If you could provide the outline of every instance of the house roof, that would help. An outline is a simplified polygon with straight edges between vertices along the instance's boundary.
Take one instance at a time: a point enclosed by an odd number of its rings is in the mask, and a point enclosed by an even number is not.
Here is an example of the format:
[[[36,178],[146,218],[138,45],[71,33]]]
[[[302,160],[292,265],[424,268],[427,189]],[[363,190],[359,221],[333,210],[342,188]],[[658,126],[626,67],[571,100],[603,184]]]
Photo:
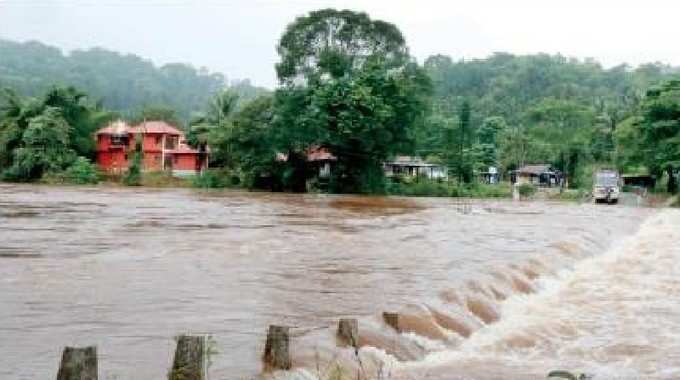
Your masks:
[[[307,161],[311,162],[320,161],[334,161],[338,159],[326,148],[315,146],[313,146],[306,150],[306,155]],[[276,160],[280,162],[284,162],[288,161],[288,154],[280,152],[276,154]]]
[[[161,134],[180,135],[184,135],[180,130],[164,121],[146,121],[134,126],[130,127],[131,133],[150,133]]]
[[[121,120],[117,120],[110,123],[105,127],[100,129],[96,132],[96,135],[107,135],[120,134],[129,133],[130,126],[125,122]]]
[[[523,174],[528,174],[539,175],[543,173],[553,172],[552,171],[551,165],[547,164],[533,164],[529,165],[526,165],[517,170],[518,173]]]
[[[131,134],[143,133],[176,135],[179,136],[184,134],[180,130],[164,121],[148,121],[132,126],[121,120],[114,121],[105,127],[100,129],[95,133],[98,135],[103,135],[122,134],[126,133]]]
[[[307,160],[312,162],[317,161],[323,161],[327,160],[332,161],[336,160],[336,158],[328,149],[324,148],[312,147],[307,152]]]

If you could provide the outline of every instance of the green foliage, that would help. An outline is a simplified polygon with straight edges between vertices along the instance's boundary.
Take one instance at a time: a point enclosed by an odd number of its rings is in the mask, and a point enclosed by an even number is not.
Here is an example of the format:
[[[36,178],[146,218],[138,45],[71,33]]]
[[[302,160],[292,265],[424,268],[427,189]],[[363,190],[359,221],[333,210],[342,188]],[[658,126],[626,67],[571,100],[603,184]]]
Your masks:
[[[403,36],[397,27],[384,21],[373,20],[365,13],[360,13],[347,10],[324,9],[311,12],[307,15],[299,17],[287,27],[279,42],[277,49],[281,60],[276,66],[277,75],[282,84],[292,84],[295,79],[304,78],[309,84],[322,79],[327,75],[333,78],[339,78],[362,68],[365,63],[377,58],[384,61],[387,67],[401,67],[408,59],[408,51]]]
[[[533,185],[528,183],[524,183],[518,186],[518,191],[521,197],[526,198],[528,198],[532,196],[537,192],[537,188]]]
[[[54,183],[63,184],[74,184],[81,185],[98,183],[100,178],[96,165],[91,162],[87,159],[83,157],[78,157],[72,164],[63,171],[59,172],[50,172],[45,174],[42,178],[43,182],[54,184]]]
[[[223,167],[235,167],[235,161],[232,153],[233,147],[232,135],[234,126],[232,121],[239,99],[237,94],[229,89],[220,92],[213,97],[208,104],[206,112],[195,115],[190,124],[189,131],[187,137],[189,144],[196,147],[200,150],[206,150],[209,143],[211,149],[211,164]]]
[[[631,127],[619,133],[617,126],[635,116],[649,86],[664,80],[680,70],[658,64],[644,65],[634,69],[624,66],[605,69],[592,60],[582,61],[544,54],[519,56],[503,53],[497,53],[485,59],[455,61],[445,56],[432,56],[425,61],[425,68],[434,83],[433,115],[421,126],[415,125],[416,150],[427,156],[439,156],[461,178],[470,167],[479,170],[495,162],[503,173],[528,163],[548,163],[567,173],[570,186],[584,186],[583,167],[597,163],[613,164],[615,160],[621,167],[639,167],[642,155],[632,149],[639,141]],[[463,122],[469,112],[462,107],[467,101],[471,106],[470,122]],[[451,127],[457,123],[471,133],[472,137]],[[458,154],[452,153],[457,146]]]
[[[446,183],[428,180],[423,178],[413,182],[409,182],[388,180],[386,188],[387,193],[391,195],[412,196],[443,197],[451,196],[451,186]]]
[[[210,169],[192,178],[192,186],[198,188],[214,189],[238,187],[241,184],[240,177],[230,171],[222,169]]]
[[[163,105],[176,110],[180,119],[185,122],[190,118],[191,113],[200,109],[210,97],[226,85],[223,74],[212,73],[183,64],[168,64],[157,68],[152,62],[130,54],[125,55],[98,48],[86,50],[76,50],[65,56],[59,49],[36,42],[18,43],[0,39],[0,88],[6,87],[14,89],[20,94],[27,96],[39,96],[54,86],[74,86],[84,90],[94,99],[101,99],[103,106],[122,113],[126,116],[132,116],[148,106]],[[247,83],[235,83],[244,93],[262,91]]]
[[[62,117],[71,127],[69,138],[69,145],[77,154],[85,157],[94,158],[95,148],[95,142],[93,135],[95,131],[106,123],[114,119],[116,115],[109,111],[104,109],[98,104],[89,101],[86,94],[72,87],[53,87],[45,94],[43,102],[45,107],[52,107],[60,109]]]
[[[94,157],[94,140],[92,135],[96,129],[111,118],[112,114],[89,102],[84,94],[71,87],[53,87],[41,98],[23,98],[11,91],[5,91],[0,98],[0,170],[4,179],[16,181],[30,181],[39,179],[46,174],[58,174],[73,163],[77,156]]]
[[[639,116],[633,116],[622,121],[617,127],[613,135],[615,147],[615,161],[618,167],[622,172],[636,174],[649,174],[647,169],[643,167],[645,163],[643,153],[639,147],[642,138],[640,134],[639,124],[641,120]]]
[[[135,150],[133,154],[133,158],[131,163],[129,166],[127,171],[123,177],[123,183],[128,186],[140,186],[142,183],[142,175],[141,171],[143,156],[143,151],[142,144],[141,135],[136,135],[138,136],[135,142]]]
[[[408,180],[388,179],[386,187],[387,193],[391,195],[412,196],[439,197],[487,198],[509,198],[511,194],[510,184],[504,183],[493,185],[473,183],[469,184],[457,183],[451,183],[443,181],[432,180],[425,178],[419,178],[415,180]]]
[[[421,68],[411,59],[403,36],[396,26],[349,10],[321,9],[297,19],[287,27],[277,46],[281,61],[275,66],[281,86],[272,94],[243,80],[227,87],[223,76],[178,63],[158,67],[134,55],[122,55],[101,49],[76,51],[65,57],[60,50],[33,42],[19,44],[0,40],[0,84],[17,90],[0,95],[0,172],[5,179],[28,181],[72,171],[74,178],[91,178],[86,162],[76,157],[95,158],[93,132],[116,115],[102,106],[136,117],[134,121],[161,119],[177,125],[188,125],[187,141],[204,152],[210,145],[211,167],[220,167],[194,179],[196,187],[233,186],[236,177],[240,186],[305,191],[314,175],[314,164],[307,161],[308,152],[322,148],[335,156],[330,180],[323,185],[334,192],[389,193],[424,195],[507,194],[505,186],[480,187],[474,183],[474,173],[495,165],[503,173],[529,163],[549,163],[567,174],[570,188],[589,188],[595,168],[616,165],[622,172],[651,173],[675,192],[680,160],[680,81],[657,85],[680,73],[679,69],[655,63],[633,68],[623,65],[606,69],[593,60],[579,60],[544,54],[517,56],[499,52],[485,59],[455,61],[441,54],[428,58]],[[385,181],[381,162],[397,154],[415,154],[446,165],[462,186],[423,181],[405,182]],[[136,154],[124,182],[135,185],[142,183],[141,154]],[[60,84],[74,85],[87,90],[91,98],[72,87],[53,87]]]
[[[177,177],[172,175],[172,173],[164,171],[149,171],[140,173],[140,178],[139,185],[144,187],[165,188],[172,188],[187,187],[191,184],[188,179]]]
[[[272,146],[288,157],[280,168],[280,178],[284,187],[299,191],[304,190],[311,172],[305,157],[309,151],[322,148],[331,152],[336,159],[330,181],[330,190],[336,192],[384,192],[382,162],[391,155],[414,148],[410,127],[423,118],[431,87],[425,72],[415,63],[410,62],[403,37],[394,25],[381,21],[372,20],[364,13],[324,9],[296,19],[287,29],[277,46],[281,61],[277,66],[277,73],[283,86],[276,92],[271,136]]]
[[[178,126],[183,125],[175,110],[167,106],[159,105],[148,105],[134,115],[129,121],[133,124],[138,124],[147,121],[165,121],[171,125]]]
[[[322,147],[328,149],[337,159],[331,183],[333,192],[364,192],[378,190],[382,185],[381,163],[391,155],[411,148],[412,141],[409,129],[423,113],[429,88],[429,83],[423,72],[414,64],[405,65],[400,71],[392,71],[384,62],[376,61],[366,65],[351,76],[327,80],[308,87],[288,87],[277,91],[277,140],[284,151],[302,154],[311,147]]]
[[[266,185],[258,182],[262,179],[269,178],[269,187],[277,185],[281,163],[276,160],[278,150],[272,123],[274,116],[273,96],[261,96],[247,103],[234,115],[231,129],[229,134],[224,134],[225,141],[218,141],[219,145],[223,146],[227,145],[231,147],[230,151],[233,160],[238,163],[236,169],[242,173],[241,178],[243,185],[250,188]]]
[[[642,105],[642,119],[639,124],[641,140],[641,145],[646,163],[652,173],[659,174],[665,171],[667,176],[667,191],[672,194],[677,192],[677,172],[680,168],[680,80],[674,80],[666,83],[660,87],[651,89]]]
[[[48,172],[60,172],[74,161],[76,157],[75,152],[69,148],[69,137],[71,128],[62,116],[60,109],[52,107],[45,107],[41,113],[26,120],[27,124],[23,131],[19,131],[16,124],[10,128],[9,133],[18,137],[20,132],[21,137],[12,151],[11,165],[7,168],[3,174],[4,179],[18,181],[28,181],[38,179]]]
[[[63,177],[67,183],[82,184],[96,184],[99,180],[99,175],[95,164],[83,157],[78,157],[64,172]]]

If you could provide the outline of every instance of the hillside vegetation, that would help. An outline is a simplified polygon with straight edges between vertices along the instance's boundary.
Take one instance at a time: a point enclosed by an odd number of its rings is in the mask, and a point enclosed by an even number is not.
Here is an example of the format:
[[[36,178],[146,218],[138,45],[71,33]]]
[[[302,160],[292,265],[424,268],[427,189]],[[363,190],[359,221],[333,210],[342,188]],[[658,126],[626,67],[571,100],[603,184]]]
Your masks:
[[[528,163],[548,163],[567,175],[569,188],[589,189],[593,171],[603,167],[615,167],[623,172],[654,175],[667,192],[675,192],[680,160],[680,69],[660,63],[605,68],[594,60],[543,54],[519,56],[500,52],[483,59],[456,59],[443,55],[430,56],[421,65],[411,55],[398,26],[349,10],[321,9],[295,19],[284,31],[277,46],[279,60],[275,66],[279,82],[274,91],[257,88],[244,81],[226,85],[224,75],[182,64],[170,64],[158,67],[140,57],[96,49],[75,51],[65,56],[60,50],[36,42],[22,43],[0,41],[0,87],[11,89],[0,101],[0,168],[8,178],[32,179],[53,166],[62,152],[71,158],[57,165],[63,171],[78,156],[92,158],[91,133],[104,122],[121,115],[133,120],[164,119],[183,127],[192,145],[210,145],[213,171],[195,183],[220,186],[224,184],[303,192],[315,183],[316,167],[306,159],[310,151],[324,149],[336,159],[324,189],[333,192],[428,194],[429,189],[438,194],[460,193],[449,189],[475,189],[476,173],[494,165],[502,174]],[[406,182],[395,184],[385,178],[381,163],[397,155],[415,155],[450,168],[448,185],[422,184],[415,190]],[[32,134],[45,125],[64,148],[45,157],[41,144],[52,140],[37,141]],[[41,159],[25,162],[28,147]],[[38,169],[28,164],[39,162]]]

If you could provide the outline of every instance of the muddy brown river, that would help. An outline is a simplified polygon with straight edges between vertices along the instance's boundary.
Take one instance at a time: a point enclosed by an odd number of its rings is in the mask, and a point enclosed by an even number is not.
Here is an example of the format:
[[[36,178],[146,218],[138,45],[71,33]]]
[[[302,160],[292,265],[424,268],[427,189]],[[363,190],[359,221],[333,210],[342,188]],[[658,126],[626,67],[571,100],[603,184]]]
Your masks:
[[[680,379],[680,212],[620,206],[526,202],[396,198],[109,188],[69,188],[0,184],[0,379],[54,379],[64,345],[98,345],[100,379],[143,380],[164,378],[171,363],[175,344],[173,337],[181,333],[210,334],[216,353],[210,358],[209,379],[252,379],[261,377],[261,356],[268,324],[291,325],[294,371],[265,375],[280,379],[350,378],[377,379],[541,379],[552,369],[567,369],[592,375],[594,379]],[[332,333],[341,316],[359,319],[361,349],[357,355],[352,349],[337,348]],[[402,313],[400,334],[381,321],[383,310]]]

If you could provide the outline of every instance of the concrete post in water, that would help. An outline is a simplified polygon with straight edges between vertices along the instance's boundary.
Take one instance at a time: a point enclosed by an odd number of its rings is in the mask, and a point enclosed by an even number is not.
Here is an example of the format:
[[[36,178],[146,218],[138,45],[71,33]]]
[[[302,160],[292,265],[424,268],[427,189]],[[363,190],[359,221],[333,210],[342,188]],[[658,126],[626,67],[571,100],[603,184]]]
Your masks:
[[[168,376],[169,380],[206,380],[205,370],[206,364],[206,340],[205,336],[194,336],[180,335],[177,339],[177,345],[173,362],[172,370]]]
[[[338,326],[337,335],[338,340],[341,344],[353,347],[358,349],[358,323],[357,319],[340,319]]]
[[[92,346],[83,348],[67,347],[64,348],[59,370],[57,376],[57,380],[98,380],[98,367],[96,347]]]
[[[289,349],[289,327],[283,326],[270,325],[268,331],[263,360],[265,366],[265,370],[288,370],[292,367]]]
[[[519,183],[516,183],[512,185],[512,189],[513,201],[520,201],[521,199],[520,193],[519,190]]]
[[[583,375],[578,376],[578,377],[570,372],[562,370],[554,370],[556,371],[551,371],[548,375],[548,379],[579,380],[583,380],[587,378],[586,376],[582,374]]]
[[[401,332],[401,330],[399,324],[399,314],[397,313],[387,312],[383,312],[383,319],[387,325],[388,325],[397,331],[397,332]]]

